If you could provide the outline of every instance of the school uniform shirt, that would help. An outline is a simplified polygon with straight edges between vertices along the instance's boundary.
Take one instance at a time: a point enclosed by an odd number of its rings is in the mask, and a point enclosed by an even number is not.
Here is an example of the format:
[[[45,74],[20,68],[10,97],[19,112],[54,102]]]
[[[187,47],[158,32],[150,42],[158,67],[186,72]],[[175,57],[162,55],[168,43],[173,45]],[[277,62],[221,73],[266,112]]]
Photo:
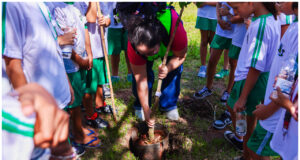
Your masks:
[[[197,16],[200,17],[211,19],[217,20],[215,19],[217,19],[216,10],[216,6],[206,5],[202,6],[204,7],[198,8],[197,12]]]
[[[222,37],[229,38],[231,39],[233,36],[233,35],[235,24],[231,24],[230,27],[231,25],[231,29],[229,30],[224,30],[219,26],[221,25],[217,24],[216,33],[214,33]],[[221,6],[222,4],[223,6],[223,4],[227,6],[229,9],[230,14],[233,15],[234,15],[234,11],[233,11],[232,7],[229,6],[226,2],[222,2]]]
[[[284,135],[283,131],[283,127],[284,119],[286,111],[287,110],[283,109],[279,121],[277,121],[277,125],[271,141],[270,143],[270,147],[281,156],[283,160],[298,160],[298,123],[292,116],[291,118],[288,129],[286,135]],[[297,83],[296,88],[293,96],[293,100],[294,100],[296,95],[298,92],[298,85]]]
[[[295,16],[293,15],[287,15],[283,13],[280,13],[277,17],[278,20],[280,21],[281,25],[287,25],[292,23],[295,18]]]
[[[85,17],[80,10],[80,9],[73,4],[68,4],[61,2],[57,3],[55,8],[54,11],[55,18],[60,28],[68,28],[66,27],[76,28],[76,38],[74,41],[73,49],[79,56],[83,58],[88,57],[86,56],[85,39],[85,29],[86,19]],[[67,73],[71,73],[76,72],[79,70],[79,66],[77,63],[70,59],[64,59],[64,63],[66,70]]]
[[[12,160],[29,159],[31,158],[31,154],[34,148],[34,144],[33,137],[34,133],[35,115],[30,116],[26,117],[23,113],[21,109],[21,105],[17,98],[18,97],[13,97],[6,94],[2,96],[2,134],[2,160]]]
[[[116,22],[118,23],[115,22],[114,17],[113,11],[116,7],[116,2],[109,2],[112,4],[107,7],[109,7],[111,24],[110,25],[108,28],[123,28],[123,24],[122,26],[121,22]]]
[[[298,51],[298,22],[295,22],[290,25],[287,30],[283,36],[281,41],[279,47],[277,47],[276,54],[274,58],[269,76],[266,92],[264,102],[265,105],[269,104],[271,101],[269,97],[271,94],[273,90],[273,86],[275,79],[275,78],[279,73],[282,66],[286,63],[288,58],[292,55],[296,55]],[[281,108],[271,116],[268,118],[264,120],[260,120],[260,123],[262,127],[272,133],[274,133],[277,124],[283,109]]]
[[[94,60],[95,58],[99,58],[104,57],[104,53],[102,43],[102,38],[99,36],[101,35],[100,28],[98,24],[98,21],[95,22],[97,23],[88,23],[88,29],[90,37],[91,48],[92,50]],[[100,8],[102,13],[104,17],[109,17],[109,13],[113,11],[111,11],[112,7],[112,2],[100,2]],[[104,39],[107,39],[107,30],[105,27],[104,32]],[[107,43],[105,43],[106,47],[107,48],[108,48]]]
[[[238,60],[237,67],[235,73],[235,81],[246,80],[250,66],[261,72],[269,72],[272,62],[274,56],[277,52],[280,40],[281,28],[279,22],[275,20],[271,13],[266,15],[263,15],[258,17],[254,17],[246,33],[242,47],[240,53]]]
[[[6,60],[2,59],[2,95],[4,95],[9,92],[12,91],[13,88],[6,73],[6,68],[5,61]]]
[[[27,82],[36,82],[45,88],[55,99],[60,108],[64,108],[70,102],[71,98],[69,85],[63,62],[61,50],[56,39],[57,35],[52,26],[49,16],[49,11],[43,2],[35,3],[20,3],[6,2],[3,8],[5,14],[3,19],[5,35],[4,44],[4,56],[22,60],[22,66]]]
[[[236,46],[241,48],[243,44],[244,38],[247,31],[246,26],[246,24],[244,23],[237,23],[239,24],[235,24],[234,32],[232,38],[232,45]]]

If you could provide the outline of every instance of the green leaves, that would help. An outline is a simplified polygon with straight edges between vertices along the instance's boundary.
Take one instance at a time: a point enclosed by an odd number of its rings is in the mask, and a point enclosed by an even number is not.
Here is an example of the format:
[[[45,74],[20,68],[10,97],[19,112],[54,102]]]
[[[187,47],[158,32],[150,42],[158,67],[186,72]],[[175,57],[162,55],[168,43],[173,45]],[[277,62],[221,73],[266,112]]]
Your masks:
[[[204,2],[195,2],[195,3],[198,9],[199,8],[200,8],[202,3]]]

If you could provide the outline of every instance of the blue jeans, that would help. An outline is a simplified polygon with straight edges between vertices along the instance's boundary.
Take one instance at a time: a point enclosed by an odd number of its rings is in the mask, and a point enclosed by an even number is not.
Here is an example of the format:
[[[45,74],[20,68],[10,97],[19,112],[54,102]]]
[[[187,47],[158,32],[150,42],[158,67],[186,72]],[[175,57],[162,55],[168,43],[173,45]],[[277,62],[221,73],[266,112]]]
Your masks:
[[[180,92],[180,82],[181,76],[183,69],[183,64],[176,69],[168,73],[167,78],[163,79],[162,86],[161,90],[162,94],[160,97],[160,110],[163,111],[169,111],[177,108],[177,103]],[[154,73],[152,69],[153,65],[153,62],[149,61],[147,61],[147,70],[148,90],[149,106],[151,106],[152,89],[154,81]],[[134,77],[133,76],[132,87],[132,91],[135,97],[134,108],[136,110],[141,110],[141,106],[137,93],[136,85],[136,81]]]

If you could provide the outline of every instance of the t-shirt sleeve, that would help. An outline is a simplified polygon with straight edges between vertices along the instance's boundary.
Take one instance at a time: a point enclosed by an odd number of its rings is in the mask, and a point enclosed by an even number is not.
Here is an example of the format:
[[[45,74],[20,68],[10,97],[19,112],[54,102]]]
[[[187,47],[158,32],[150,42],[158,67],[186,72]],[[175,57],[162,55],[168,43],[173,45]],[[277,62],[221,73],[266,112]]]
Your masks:
[[[176,32],[171,48],[172,51],[180,51],[184,49],[187,45],[188,43],[187,39],[187,35],[183,25],[183,24],[182,20],[179,24],[178,28],[177,28]],[[171,32],[170,36],[171,36],[175,28],[176,22],[179,16],[178,15],[175,10],[171,10],[172,16],[172,25]]]
[[[25,32],[27,27],[25,23],[26,23],[24,16],[25,12],[24,14],[18,5],[18,3],[5,3],[3,7],[4,13],[5,11],[4,19],[2,19],[3,26],[4,32],[2,33],[5,33],[3,38],[4,42],[3,43],[4,50],[2,54],[5,56],[12,58],[23,59],[23,45],[25,41],[26,32]]]
[[[128,40],[127,50],[128,58],[130,63],[136,65],[142,65],[146,64],[147,61],[141,56],[136,53],[136,52],[131,45],[131,44]]]
[[[260,28],[252,29],[251,35],[249,35],[249,41],[250,43],[247,56],[246,67],[251,67],[263,72],[266,70],[266,66],[268,58],[269,58],[268,54],[272,54],[273,53],[269,53],[271,49],[270,50],[270,46],[272,46],[271,35],[272,34],[269,27],[268,26],[264,27],[263,24]]]

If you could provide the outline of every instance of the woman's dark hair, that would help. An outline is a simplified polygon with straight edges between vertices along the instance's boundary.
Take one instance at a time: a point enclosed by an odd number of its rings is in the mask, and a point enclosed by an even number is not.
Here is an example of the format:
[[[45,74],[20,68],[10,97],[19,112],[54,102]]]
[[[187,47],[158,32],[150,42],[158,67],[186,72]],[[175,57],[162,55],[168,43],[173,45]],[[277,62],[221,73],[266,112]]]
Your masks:
[[[298,9],[298,2],[292,2],[292,7],[293,11],[294,9]]]
[[[130,2],[125,3],[125,2],[117,3],[117,12],[118,10],[120,20],[124,27],[128,32],[128,38],[134,48],[140,44],[144,44],[149,48],[153,48],[153,47],[166,39],[169,40],[168,34],[166,30],[162,24],[157,18],[157,12],[161,13],[165,12],[166,6],[165,2],[156,3],[144,2],[140,3],[134,2]]]
[[[266,9],[270,12],[271,12],[271,13],[274,17],[276,21],[277,19],[277,17],[278,13],[275,6],[275,2],[262,2],[262,3]]]

